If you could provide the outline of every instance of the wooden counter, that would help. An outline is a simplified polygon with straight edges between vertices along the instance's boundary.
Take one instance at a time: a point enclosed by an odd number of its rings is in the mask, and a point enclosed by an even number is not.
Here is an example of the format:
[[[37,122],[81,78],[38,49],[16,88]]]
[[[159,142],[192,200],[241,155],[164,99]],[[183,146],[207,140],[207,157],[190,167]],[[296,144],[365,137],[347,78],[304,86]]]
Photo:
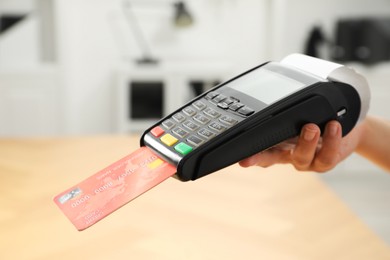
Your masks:
[[[289,166],[280,166],[267,169],[255,168],[244,169],[236,165],[193,182],[182,183],[172,178],[153,189],[87,230],[79,233],[51,200],[54,196],[129,153],[138,147],[138,137],[112,136],[52,139],[0,140],[0,259],[154,259],[180,260],[189,259],[338,259],[390,259],[390,249],[340,201],[338,197],[312,173],[297,173]]]

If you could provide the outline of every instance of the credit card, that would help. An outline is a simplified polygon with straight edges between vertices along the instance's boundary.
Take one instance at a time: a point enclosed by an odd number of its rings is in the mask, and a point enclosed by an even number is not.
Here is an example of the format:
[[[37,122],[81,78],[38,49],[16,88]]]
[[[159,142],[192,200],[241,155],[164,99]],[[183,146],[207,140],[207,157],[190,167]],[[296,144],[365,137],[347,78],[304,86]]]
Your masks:
[[[140,195],[162,182],[176,173],[176,168],[160,158],[147,147],[142,147],[125,157],[56,196],[53,200],[61,210],[79,231],[83,230],[91,226]]]

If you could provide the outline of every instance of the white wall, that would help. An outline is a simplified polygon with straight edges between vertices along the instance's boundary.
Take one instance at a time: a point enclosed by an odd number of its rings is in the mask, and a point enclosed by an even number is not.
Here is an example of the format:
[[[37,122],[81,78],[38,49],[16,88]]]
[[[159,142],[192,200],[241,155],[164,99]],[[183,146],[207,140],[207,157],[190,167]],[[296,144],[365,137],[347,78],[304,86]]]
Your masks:
[[[110,34],[107,22],[107,13],[115,4],[111,1],[106,1],[88,0],[84,1],[72,0],[65,0],[63,1],[57,1],[58,47],[58,60],[63,70],[64,80],[64,89],[63,94],[65,110],[64,118],[65,126],[64,133],[73,134],[100,133],[110,131],[110,116],[112,111],[110,111],[110,90],[114,87],[111,78],[111,72],[118,57],[115,45]]]
[[[59,96],[61,89],[61,82],[59,72],[57,68],[52,66],[41,66],[39,67],[31,67],[12,69],[0,69],[0,136],[5,137],[23,137],[38,136],[43,137],[59,135],[62,131],[61,110],[61,106]]]
[[[139,56],[139,49],[131,39],[132,35],[124,22],[119,0],[112,1],[100,0],[56,0],[57,5],[59,54],[59,60],[64,69],[66,109],[66,132],[72,134],[106,133],[112,131],[113,127],[112,116],[114,112],[111,97],[114,83],[112,79],[113,71],[120,62],[132,62],[132,58]],[[265,8],[261,1],[239,1],[233,0],[207,1],[193,0],[188,2],[195,19],[195,23],[193,27],[176,31],[170,26],[171,11],[163,6],[158,11],[146,8],[139,2],[139,6],[135,5],[134,10],[138,16],[140,24],[146,28],[146,36],[155,51],[156,56],[164,62],[225,61],[234,61],[238,67],[245,68],[264,61],[266,40],[264,42],[265,22]]]
[[[35,8],[35,5],[34,1],[36,0],[0,0],[0,14],[5,12],[20,13],[29,12]]]
[[[39,30],[39,19],[34,15],[30,15],[28,17],[19,23],[16,27],[12,28],[2,35],[0,35],[0,68],[9,68],[28,67],[35,66],[39,63],[40,59],[39,36],[38,34]]]
[[[62,120],[61,122],[62,109],[60,96],[61,90],[61,77],[60,72],[55,65],[42,64],[41,60],[40,29],[41,21],[40,17],[36,11],[35,0],[0,0],[0,14],[6,14],[27,15],[27,17],[4,33],[0,35],[0,136],[6,137],[11,136],[15,137],[36,136],[52,136],[62,134]]]
[[[34,14],[35,7],[34,2],[36,0],[0,0],[0,15],[5,14],[29,15],[29,17],[20,23],[17,31],[11,29],[2,35],[0,35],[0,67],[24,67],[34,65],[39,61],[38,28],[39,19]]]
[[[331,33],[336,18],[350,16],[376,14],[374,15],[390,14],[390,0],[372,0],[369,6],[365,0],[331,0],[327,1],[289,0],[187,0],[188,5],[194,16],[195,22],[192,28],[175,29],[171,24],[172,12],[168,6],[169,0],[132,0],[135,12],[156,57],[167,63],[225,63],[234,65],[234,70],[238,72],[269,59],[277,60],[289,53],[301,51],[309,29],[316,23],[323,24],[327,32]],[[115,84],[113,78],[114,72],[119,65],[128,64],[131,73],[131,62],[141,54],[125,21],[121,7],[122,0],[53,0],[55,4],[55,49],[61,77],[61,104],[63,113],[58,115],[63,123],[63,134],[85,134],[108,133],[113,131],[113,118],[116,112],[114,108],[115,102],[112,95]],[[17,43],[13,42],[10,47],[0,49],[0,54],[5,52],[9,56],[1,55],[0,59],[7,60],[11,62],[31,60],[33,65],[40,55],[38,51],[23,46],[42,46],[37,43],[39,36],[28,36],[39,32],[33,25],[22,39],[18,38]],[[0,11],[6,9],[20,11],[34,10],[34,0],[0,0]],[[14,51],[21,47],[23,51]]]

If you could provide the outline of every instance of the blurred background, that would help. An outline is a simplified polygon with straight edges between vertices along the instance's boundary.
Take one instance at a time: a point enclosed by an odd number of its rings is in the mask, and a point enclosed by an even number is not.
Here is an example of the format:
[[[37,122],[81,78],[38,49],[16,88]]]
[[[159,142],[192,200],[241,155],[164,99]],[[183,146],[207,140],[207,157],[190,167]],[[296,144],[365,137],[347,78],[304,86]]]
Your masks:
[[[390,0],[384,0],[344,0],[315,1],[311,0],[190,0],[183,1],[155,0],[0,0],[0,138],[7,138],[139,133],[154,122],[198,94],[238,73],[269,60],[279,60],[289,53],[299,52],[351,65],[368,79],[372,92],[371,113],[389,118],[390,78]],[[382,237],[390,243],[390,176],[358,156],[353,156],[329,173],[321,176],[360,217]]]

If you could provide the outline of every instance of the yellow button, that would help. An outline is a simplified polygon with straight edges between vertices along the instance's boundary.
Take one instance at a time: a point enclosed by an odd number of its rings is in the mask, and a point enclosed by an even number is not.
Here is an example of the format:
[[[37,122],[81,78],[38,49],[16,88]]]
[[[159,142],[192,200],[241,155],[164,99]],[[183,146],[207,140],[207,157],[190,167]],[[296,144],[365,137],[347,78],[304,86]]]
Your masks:
[[[179,139],[177,139],[171,135],[169,134],[164,135],[162,138],[161,136],[161,141],[168,146],[171,146],[175,144],[178,140]]]

